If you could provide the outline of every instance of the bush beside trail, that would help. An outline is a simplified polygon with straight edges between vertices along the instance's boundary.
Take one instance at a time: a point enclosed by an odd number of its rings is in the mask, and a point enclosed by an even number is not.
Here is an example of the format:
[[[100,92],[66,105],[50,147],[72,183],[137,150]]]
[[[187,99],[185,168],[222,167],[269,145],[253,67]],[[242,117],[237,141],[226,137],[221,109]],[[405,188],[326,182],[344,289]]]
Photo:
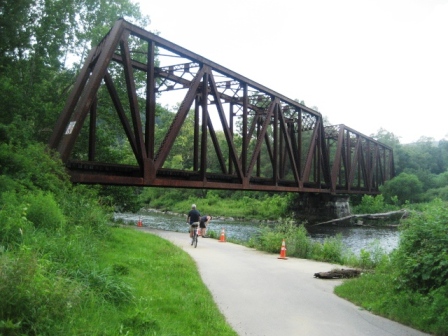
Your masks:
[[[200,278],[195,265],[185,252],[160,238],[117,227],[111,225],[112,208],[105,207],[97,187],[72,185],[64,171],[64,166],[41,145],[33,145],[24,147],[0,144],[0,335],[120,335],[189,334],[206,335],[210,334],[237,335],[226,322]],[[197,323],[197,315],[202,316],[201,324]]]
[[[360,278],[348,281],[336,288],[335,293],[370,311],[420,330],[436,335],[448,335],[448,219],[448,203],[436,199],[430,203],[419,207],[419,211],[414,211],[410,217],[403,222],[398,248],[391,254],[389,259],[379,265],[374,272],[366,273]]]

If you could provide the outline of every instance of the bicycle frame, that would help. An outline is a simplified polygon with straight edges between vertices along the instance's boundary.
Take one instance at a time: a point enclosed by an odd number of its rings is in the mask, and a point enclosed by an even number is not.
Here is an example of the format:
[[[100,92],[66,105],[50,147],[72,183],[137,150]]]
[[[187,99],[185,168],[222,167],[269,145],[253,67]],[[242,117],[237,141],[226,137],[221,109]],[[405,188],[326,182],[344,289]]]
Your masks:
[[[198,239],[199,234],[198,236],[199,225],[195,226],[191,225],[192,231],[193,229],[192,236],[192,240],[191,245],[195,247],[195,248],[197,247]]]

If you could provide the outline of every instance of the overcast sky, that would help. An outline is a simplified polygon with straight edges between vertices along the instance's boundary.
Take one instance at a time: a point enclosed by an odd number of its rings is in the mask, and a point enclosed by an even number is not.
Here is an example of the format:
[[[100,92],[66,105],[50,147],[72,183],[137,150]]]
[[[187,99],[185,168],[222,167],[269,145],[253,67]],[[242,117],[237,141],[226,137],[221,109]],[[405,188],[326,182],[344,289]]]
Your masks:
[[[314,107],[333,124],[344,124],[366,135],[376,134],[381,127],[399,137],[402,143],[410,143],[424,136],[437,140],[448,139],[448,0],[227,0],[223,1],[203,0],[138,0],[143,13],[151,18],[151,23],[147,29],[174,43],[240,74],[292,99],[303,100],[307,106]]]

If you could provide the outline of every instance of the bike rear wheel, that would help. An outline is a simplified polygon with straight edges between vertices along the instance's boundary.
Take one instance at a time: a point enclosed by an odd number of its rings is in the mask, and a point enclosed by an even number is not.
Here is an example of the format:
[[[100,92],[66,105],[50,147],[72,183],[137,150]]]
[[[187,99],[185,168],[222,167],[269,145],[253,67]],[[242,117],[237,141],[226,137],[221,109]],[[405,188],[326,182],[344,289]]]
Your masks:
[[[194,241],[194,246],[196,249],[198,242],[198,236],[197,231],[196,229],[193,237]]]

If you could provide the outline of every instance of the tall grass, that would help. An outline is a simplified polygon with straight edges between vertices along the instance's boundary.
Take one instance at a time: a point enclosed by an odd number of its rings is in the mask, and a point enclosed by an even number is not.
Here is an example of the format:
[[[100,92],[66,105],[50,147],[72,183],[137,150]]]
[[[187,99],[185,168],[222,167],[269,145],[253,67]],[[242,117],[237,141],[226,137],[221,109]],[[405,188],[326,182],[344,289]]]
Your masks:
[[[19,178],[3,174],[0,178],[0,335],[104,335],[207,335],[212,334],[235,335],[215,305],[210,294],[200,279],[195,265],[186,253],[160,238],[136,232],[132,229],[113,228],[108,224],[110,210],[100,204],[101,200],[95,187],[66,185],[63,180],[59,186],[52,185],[53,174],[42,174],[33,166],[33,174],[20,174]],[[13,157],[7,163],[11,174],[28,170],[20,165],[30,162],[25,155],[23,162],[21,157]],[[5,160],[7,156],[0,153],[0,159]]]
[[[91,231],[73,227],[72,234],[62,232],[52,236],[42,230],[37,230],[25,238],[20,252],[3,251],[0,255],[0,334],[7,335],[199,335],[236,335],[217,308],[210,293],[202,282],[194,263],[188,255],[172,244],[156,236],[135,231],[133,228],[104,228],[110,233],[100,239],[90,235]]]
[[[310,238],[304,225],[297,225],[295,221],[290,219],[284,219],[274,226],[265,226],[261,228],[260,234],[250,239],[247,245],[262,251],[273,253],[280,253],[282,241],[285,240],[288,256],[334,263],[349,266],[358,267],[364,269],[372,269],[388,258],[386,252],[381,249],[378,245],[372,245],[370,249],[362,250],[358,257],[343,244],[341,235],[333,237],[326,238],[322,243],[314,241]]]
[[[133,289],[134,300],[131,305],[126,305],[121,312],[121,323],[124,329],[129,329],[137,335],[237,335],[226,323],[224,317],[216,307],[211,294],[202,282],[194,262],[189,255],[169,242],[151,234],[142,234],[131,228],[118,228],[113,230],[113,236],[102,244],[100,255],[101,264],[108,267],[112,266],[118,277],[125,279]]]

